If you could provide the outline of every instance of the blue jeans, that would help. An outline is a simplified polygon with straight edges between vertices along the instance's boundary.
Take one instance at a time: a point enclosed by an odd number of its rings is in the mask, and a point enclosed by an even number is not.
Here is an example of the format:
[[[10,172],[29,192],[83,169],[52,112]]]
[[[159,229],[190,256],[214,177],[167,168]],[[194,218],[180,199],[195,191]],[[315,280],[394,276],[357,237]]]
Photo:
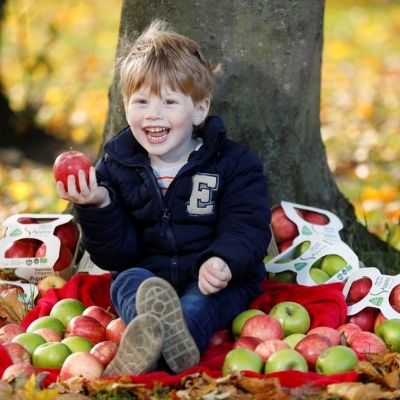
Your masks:
[[[260,292],[260,284],[257,282],[231,283],[224,289],[215,294],[209,295],[203,295],[200,291],[196,280],[191,284],[177,293],[181,302],[183,314],[188,328],[200,351],[203,352],[207,347],[211,335],[217,330],[224,327],[228,327],[234,317],[248,307],[250,303]],[[111,286],[111,298],[113,305],[121,318],[127,324],[136,317],[135,300],[136,293],[139,286],[143,281],[155,275],[151,272],[142,268],[136,267],[122,272],[114,280]]]

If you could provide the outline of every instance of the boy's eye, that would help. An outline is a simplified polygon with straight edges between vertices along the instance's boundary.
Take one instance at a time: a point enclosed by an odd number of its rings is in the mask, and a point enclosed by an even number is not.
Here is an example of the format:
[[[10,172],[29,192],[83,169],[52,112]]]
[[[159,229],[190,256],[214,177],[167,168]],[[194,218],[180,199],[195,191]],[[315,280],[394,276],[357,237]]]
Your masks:
[[[144,99],[140,98],[137,98],[133,100],[133,103],[136,104],[145,104],[148,102]]]
[[[177,103],[176,100],[172,99],[166,99],[165,102],[167,105],[175,104]]]

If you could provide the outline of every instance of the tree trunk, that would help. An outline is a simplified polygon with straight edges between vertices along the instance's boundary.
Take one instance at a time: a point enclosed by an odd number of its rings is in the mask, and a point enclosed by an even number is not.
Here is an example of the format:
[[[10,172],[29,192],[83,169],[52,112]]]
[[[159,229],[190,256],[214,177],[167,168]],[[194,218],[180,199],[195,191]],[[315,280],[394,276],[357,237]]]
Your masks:
[[[211,113],[222,117],[228,130],[228,135],[256,151],[263,161],[270,188],[270,201],[273,206],[283,200],[325,208],[337,214],[343,221],[345,228],[342,232],[342,237],[356,252],[366,265],[385,266],[389,255],[399,265],[399,255],[357,222],[352,205],[341,194],[328,167],[325,151],[320,132],[320,93],[324,2],[320,0],[284,1],[280,0],[202,1],[175,0],[155,1],[124,0],[121,17],[120,36],[126,32],[141,31],[156,17],[167,20],[179,32],[187,35],[199,43],[208,57],[215,62],[221,62],[224,73],[219,80],[214,96]],[[126,124],[121,97],[115,76],[110,91],[110,108],[103,138],[108,139]]]

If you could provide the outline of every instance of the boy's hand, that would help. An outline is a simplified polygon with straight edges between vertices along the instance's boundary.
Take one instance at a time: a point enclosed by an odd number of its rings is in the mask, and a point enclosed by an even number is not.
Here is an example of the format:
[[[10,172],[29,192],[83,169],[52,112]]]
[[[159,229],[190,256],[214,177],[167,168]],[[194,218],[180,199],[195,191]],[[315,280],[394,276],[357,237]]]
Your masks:
[[[92,166],[89,172],[89,184],[86,180],[85,174],[83,170],[78,171],[78,176],[80,191],[77,190],[77,186],[73,175],[68,175],[68,186],[67,191],[64,187],[63,183],[59,181],[57,183],[57,193],[58,197],[76,204],[85,205],[92,205],[100,207],[104,207],[110,203],[110,197],[107,189],[97,185],[97,181],[94,167]]]
[[[225,261],[218,257],[211,257],[202,264],[200,268],[199,273],[198,285],[201,292],[205,295],[216,293],[227,286],[228,282],[231,280],[232,276],[230,269]]]

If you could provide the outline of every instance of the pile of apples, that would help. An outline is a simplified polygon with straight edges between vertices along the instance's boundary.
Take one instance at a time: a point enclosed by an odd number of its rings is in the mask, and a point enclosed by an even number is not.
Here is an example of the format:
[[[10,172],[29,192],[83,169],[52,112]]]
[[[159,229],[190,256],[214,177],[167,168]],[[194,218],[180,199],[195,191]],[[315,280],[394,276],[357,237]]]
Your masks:
[[[365,359],[368,353],[384,353],[390,351],[400,351],[400,320],[387,319],[375,326],[375,332],[364,330],[358,324],[358,320],[351,317],[342,325],[335,329],[327,326],[321,326],[310,329],[310,316],[306,308],[299,303],[288,301],[277,303],[268,314],[258,309],[248,309],[237,315],[232,322],[231,330],[225,329],[216,332],[211,339],[210,346],[217,345],[233,337],[234,342],[232,350],[228,352],[224,360],[222,372],[224,376],[236,372],[247,370],[263,373],[269,373],[290,370],[297,370],[305,372],[314,371],[324,375],[329,375],[351,371],[355,368],[359,360]]]
[[[0,342],[6,349],[13,362],[4,372],[2,378],[4,380],[21,375],[28,378],[32,374],[37,374],[41,368],[50,369],[60,369],[59,375],[62,381],[77,375],[89,380],[101,377],[105,368],[115,355],[125,328],[124,322],[108,310],[96,305],[85,307],[83,303],[76,299],[67,298],[59,301],[53,306],[48,316],[40,317],[32,322],[25,331],[17,324],[7,324],[0,328]]]
[[[77,224],[70,220],[69,222],[56,227],[53,234],[60,239],[60,253],[58,258],[53,267],[56,272],[62,271],[70,266],[73,260],[76,249],[79,239],[79,232]],[[31,238],[22,238],[15,241],[8,245],[3,256],[6,258],[23,258],[46,257],[46,244],[41,241],[42,240]],[[39,220],[31,217],[22,217],[17,220],[22,224],[35,224],[39,223]]]

